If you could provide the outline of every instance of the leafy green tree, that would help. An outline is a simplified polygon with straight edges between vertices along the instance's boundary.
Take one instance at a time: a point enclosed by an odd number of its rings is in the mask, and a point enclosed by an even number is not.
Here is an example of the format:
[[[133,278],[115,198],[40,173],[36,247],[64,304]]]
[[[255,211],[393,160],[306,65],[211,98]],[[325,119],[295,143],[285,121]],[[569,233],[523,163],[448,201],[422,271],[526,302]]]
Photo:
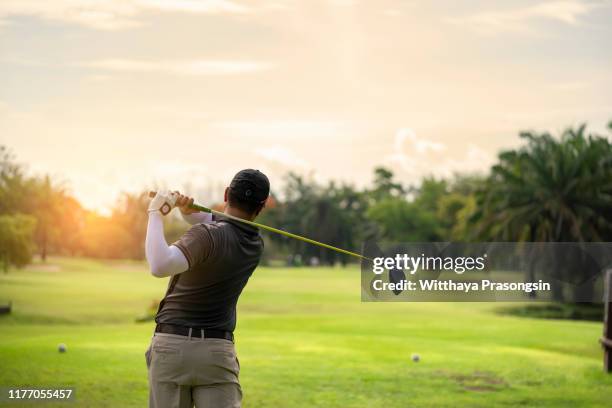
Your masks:
[[[107,222],[117,225],[125,231],[127,235],[123,238],[125,247],[122,250],[128,258],[137,259],[144,259],[144,243],[148,219],[147,210],[149,199],[147,193],[143,192],[139,194],[126,193],[124,192],[118,201],[117,205],[113,208],[111,217]],[[166,227],[166,235],[175,235],[173,234],[168,234],[168,230]],[[170,218],[174,221],[174,217],[165,217]],[[172,213],[174,215],[179,211],[176,211]],[[166,237],[170,239],[175,237]],[[185,226],[182,229],[184,232]]]
[[[390,170],[382,169],[376,169],[375,188],[369,193],[375,198],[367,212],[368,219],[378,226],[378,239],[400,242],[422,242],[443,240],[445,236],[443,224],[438,217],[438,208],[441,204],[442,199],[448,195],[448,184],[446,180],[429,177],[424,178],[418,187],[412,187],[408,189],[393,181],[393,174]],[[388,187],[381,189],[380,185]]]
[[[60,253],[76,253],[79,246],[77,242],[84,214],[78,201],[69,195],[61,184],[53,182],[49,176],[39,177],[27,176],[22,166],[16,163],[13,155],[4,146],[0,146],[0,214],[29,214],[36,219],[33,241],[40,252],[41,258],[45,260],[49,251]]]
[[[112,222],[110,217],[105,217],[93,212],[88,212],[85,219],[85,225],[82,232],[81,239],[82,251],[85,256],[99,258],[109,259],[130,258],[130,253],[129,251],[131,238],[130,231],[118,223]]]
[[[53,184],[49,176],[47,175],[40,179],[34,179],[31,184],[31,193],[27,195],[29,202],[25,200],[28,212],[36,217],[37,221],[35,235],[35,241],[39,251],[41,259],[45,262],[50,247],[61,248],[62,233],[64,229],[61,223],[65,210],[64,203],[67,199],[67,195],[63,187]]]
[[[575,129],[567,129],[558,140],[547,133],[538,134],[524,131],[520,136],[527,144],[519,149],[506,151],[500,153],[498,163],[492,168],[491,173],[478,197],[478,208],[473,217],[479,227],[474,231],[479,237],[490,240],[515,241],[581,242],[608,241],[612,236],[612,146],[606,138],[585,133],[585,125]],[[561,301],[563,296],[558,287],[553,295]],[[572,273],[581,274],[581,268],[574,268]]]
[[[52,250],[58,253],[74,256],[80,254],[82,250],[82,245],[81,241],[83,229],[85,225],[86,211],[81,205],[77,199],[69,195],[64,195],[62,199],[60,218],[56,220],[58,226],[60,231],[60,236],[54,241]]]
[[[449,187],[448,192],[440,197],[437,202],[437,211],[436,215],[441,225],[443,233],[444,240],[449,240],[455,242],[461,242],[468,241],[470,237],[470,232],[473,226],[470,220],[476,209],[476,201],[475,194],[482,185],[485,177],[475,174],[466,175],[462,174],[455,174],[454,178],[449,183]]]
[[[7,215],[0,215],[0,264],[6,273],[10,265],[21,267],[27,264],[31,261],[32,253],[32,238],[36,223],[35,217],[21,214]]]
[[[443,179],[436,179],[433,177],[426,177],[421,180],[419,187],[411,188],[412,194],[414,197],[414,202],[422,209],[434,213],[436,213],[443,197],[447,196],[449,192],[448,182]]]
[[[264,210],[259,221],[324,242],[347,249],[358,250],[367,229],[365,215],[365,210],[368,204],[365,194],[346,184],[337,185],[333,181],[324,187],[299,175],[289,173],[283,193],[284,201],[277,203],[274,208]],[[321,263],[332,264],[339,262],[345,265],[349,260],[348,256],[337,253],[299,241],[286,238],[282,236],[271,235],[267,238],[278,248],[286,248],[291,255],[299,254],[306,263],[310,258],[317,257]]]
[[[28,197],[32,190],[31,181],[24,173],[22,166],[16,163],[14,155],[9,151],[7,147],[0,145],[0,214],[11,214],[19,212],[23,212],[24,197]]]
[[[379,239],[397,242],[418,242],[437,241],[439,238],[439,224],[434,213],[421,207],[414,202],[409,202],[403,198],[395,198],[391,197],[381,201],[370,207],[367,213],[368,219],[376,223],[380,227]]]
[[[468,202],[471,197],[456,193],[448,193],[440,198],[437,206],[436,217],[440,224],[440,228],[443,233],[445,240],[457,241],[461,241],[462,237],[457,236],[458,230],[455,231],[461,212],[469,203]]]
[[[402,197],[405,195],[406,191],[401,183],[394,181],[394,175],[392,171],[383,167],[378,167],[374,169],[374,176],[373,187],[369,192],[369,196],[375,201],[379,201],[391,197]]]
[[[365,215],[365,209],[367,205],[364,195],[356,191],[352,186],[344,184],[339,186],[332,182],[322,189],[315,199],[312,206],[310,206],[303,220],[302,230],[309,236],[320,241],[351,250],[359,250],[363,237],[367,230]],[[304,249],[304,253],[307,257],[316,256],[324,263],[333,264],[338,261],[344,265],[349,261],[348,255],[341,254],[308,244]]]

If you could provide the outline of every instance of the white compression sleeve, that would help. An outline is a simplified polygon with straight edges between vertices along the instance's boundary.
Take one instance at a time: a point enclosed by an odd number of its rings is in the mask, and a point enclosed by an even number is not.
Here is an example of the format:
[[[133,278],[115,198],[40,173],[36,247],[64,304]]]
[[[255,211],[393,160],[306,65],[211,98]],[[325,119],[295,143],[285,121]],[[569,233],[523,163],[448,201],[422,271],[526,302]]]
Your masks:
[[[150,267],[151,274],[157,277],[164,277],[179,274],[185,271],[189,268],[188,262],[181,250],[174,245],[168,246],[164,236],[162,215],[159,211],[149,212],[146,240],[145,243],[145,254]]]
[[[190,214],[183,214],[181,211],[182,218],[188,223],[192,225],[198,224],[201,223],[208,223],[212,222],[212,214],[210,213],[202,212],[198,212]]]

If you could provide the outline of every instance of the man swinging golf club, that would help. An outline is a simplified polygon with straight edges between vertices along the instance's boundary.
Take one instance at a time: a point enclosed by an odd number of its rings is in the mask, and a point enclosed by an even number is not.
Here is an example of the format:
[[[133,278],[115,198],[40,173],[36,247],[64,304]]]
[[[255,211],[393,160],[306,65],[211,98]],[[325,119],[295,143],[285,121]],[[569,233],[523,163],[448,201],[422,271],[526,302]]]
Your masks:
[[[257,228],[228,218],[218,217],[192,209],[193,199],[175,193],[157,193],[151,201],[148,209],[149,215],[145,248],[151,272],[156,277],[171,277],[165,297],[160,303],[155,320],[157,324],[150,346],[146,354],[149,382],[149,406],[158,408],[209,407],[213,408],[240,407],[242,395],[239,379],[239,363],[235,351],[233,334],[236,324],[236,306],[239,296],[259,261],[263,250],[263,242]],[[269,193],[269,179],[258,170],[247,169],[237,173],[225,191],[225,214],[250,221],[254,220],[263,208]],[[175,206],[179,207],[184,219],[193,225],[177,242],[169,246],[164,237],[162,216],[167,214]]]

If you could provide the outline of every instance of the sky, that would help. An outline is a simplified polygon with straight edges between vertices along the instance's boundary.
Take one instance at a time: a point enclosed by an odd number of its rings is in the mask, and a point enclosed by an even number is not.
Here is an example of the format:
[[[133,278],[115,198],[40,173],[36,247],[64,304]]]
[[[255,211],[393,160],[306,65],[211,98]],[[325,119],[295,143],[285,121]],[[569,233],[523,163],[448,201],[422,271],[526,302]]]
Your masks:
[[[220,200],[219,192],[241,168],[258,168],[269,175],[274,192],[281,192],[284,177],[290,170],[318,181],[341,180],[361,187],[370,184],[374,166],[387,165],[404,183],[415,183],[425,175],[445,177],[457,172],[486,172],[500,150],[520,146],[519,130],[558,132],[586,121],[592,131],[606,134],[606,125],[612,118],[612,0],[496,1],[389,1],[313,0],[301,1],[167,0],[0,0],[0,139],[33,174],[48,173],[61,182],[87,207],[107,212],[122,191],[136,192],[155,185],[190,191],[204,204]]]

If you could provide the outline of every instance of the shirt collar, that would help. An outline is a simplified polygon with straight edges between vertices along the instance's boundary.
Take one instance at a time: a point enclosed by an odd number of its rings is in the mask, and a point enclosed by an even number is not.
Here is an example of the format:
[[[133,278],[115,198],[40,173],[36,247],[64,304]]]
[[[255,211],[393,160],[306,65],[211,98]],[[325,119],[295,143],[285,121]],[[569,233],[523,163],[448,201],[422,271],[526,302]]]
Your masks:
[[[245,232],[252,234],[259,234],[259,228],[228,218],[222,216],[214,217],[216,218],[218,222],[225,222],[230,224],[236,227]]]

